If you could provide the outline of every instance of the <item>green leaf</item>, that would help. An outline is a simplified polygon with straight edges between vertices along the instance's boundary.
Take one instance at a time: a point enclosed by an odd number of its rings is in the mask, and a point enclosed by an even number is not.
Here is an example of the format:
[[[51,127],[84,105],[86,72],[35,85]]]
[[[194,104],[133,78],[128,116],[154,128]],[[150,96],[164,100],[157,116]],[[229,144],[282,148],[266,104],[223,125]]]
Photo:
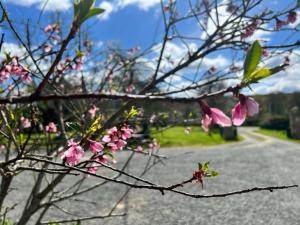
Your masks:
[[[270,69],[265,67],[263,68],[259,68],[257,69],[249,75],[245,80],[245,77],[242,81],[242,82],[244,85],[257,82],[262,79],[270,76],[283,70],[285,67],[283,64],[282,66],[278,66]]]
[[[79,123],[75,122],[66,122],[66,126],[71,129],[75,131],[80,132],[81,131],[81,127]]]
[[[105,12],[105,10],[101,8],[92,8],[92,10],[91,8],[86,16],[85,15],[84,21],[94,16],[101,14]]]
[[[202,164],[200,163],[198,163],[198,169],[201,170],[202,170]]]
[[[125,116],[128,118],[133,118],[139,114],[139,111],[135,108],[137,107],[133,106],[132,107],[129,112],[125,112]]]
[[[74,2],[74,22],[75,20],[77,24],[80,25],[85,21],[90,18],[96,15],[100,14],[104,12],[104,9],[98,8],[94,8],[95,2],[95,0],[78,0]]]
[[[247,79],[255,70],[261,58],[262,53],[262,49],[258,41],[255,41],[250,48],[247,53],[244,63],[244,74],[243,79]]]
[[[101,128],[101,117],[97,117],[99,118],[96,118],[89,128],[86,132],[86,135],[87,137],[91,135]]]
[[[219,175],[219,172],[215,171],[210,171],[210,175],[211,177],[215,177]]]
[[[204,172],[208,172],[209,166],[209,162],[205,162],[203,166],[202,167],[202,171]]]

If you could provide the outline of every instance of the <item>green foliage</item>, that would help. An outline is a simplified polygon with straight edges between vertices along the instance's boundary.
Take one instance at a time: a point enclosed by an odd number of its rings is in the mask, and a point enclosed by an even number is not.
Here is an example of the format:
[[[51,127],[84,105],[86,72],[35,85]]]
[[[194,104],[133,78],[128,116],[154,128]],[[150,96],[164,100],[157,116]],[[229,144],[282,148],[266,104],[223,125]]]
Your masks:
[[[94,8],[95,2],[95,0],[78,0],[74,2],[74,20],[77,24],[79,26],[88,19],[92,17],[100,14],[104,12],[106,10],[99,8]]]
[[[294,139],[289,138],[286,131],[280,130],[261,129],[257,130],[255,132],[269,136],[284,140],[288,141],[297,142],[295,143],[300,143],[300,140]]]
[[[270,76],[283,70],[285,66],[286,65],[279,66],[272,68],[262,67],[264,68],[257,68],[258,65],[261,59],[262,53],[262,48],[257,40],[252,45],[247,53],[244,63],[244,74],[242,82],[243,85],[249,85],[247,84],[255,83],[262,79]]]
[[[101,117],[97,117],[99,118],[96,118],[89,128],[85,133],[84,137],[87,138],[91,136],[93,134],[98,130],[101,128],[102,124],[102,122]]]
[[[185,127],[176,126],[174,127],[169,128],[162,130],[164,131],[158,131],[155,129],[151,129],[151,133],[150,136],[158,141],[162,147],[179,146],[191,146],[196,145],[200,146],[215,145],[227,143],[229,143],[223,139],[220,134],[217,130],[213,130],[210,134],[208,134],[203,131],[202,130],[200,126],[191,126],[192,130],[190,134],[186,134],[184,131]]]
[[[218,172],[214,170],[209,170],[209,163],[208,161],[204,163],[203,164],[199,162],[198,165],[198,167],[199,171],[203,171],[205,175],[205,177],[215,177],[219,175],[219,172]]]
[[[242,79],[248,79],[249,77],[255,70],[260,61],[262,54],[262,49],[259,42],[257,41],[255,41],[250,48],[247,53],[244,63],[244,78]]]
[[[125,111],[124,115],[125,113],[125,118],[130,119],[131,119],[137,116],[138,114],[139,116],[139,112],[138,109],[134,106],[133,105],[128,113],[128,111]]]

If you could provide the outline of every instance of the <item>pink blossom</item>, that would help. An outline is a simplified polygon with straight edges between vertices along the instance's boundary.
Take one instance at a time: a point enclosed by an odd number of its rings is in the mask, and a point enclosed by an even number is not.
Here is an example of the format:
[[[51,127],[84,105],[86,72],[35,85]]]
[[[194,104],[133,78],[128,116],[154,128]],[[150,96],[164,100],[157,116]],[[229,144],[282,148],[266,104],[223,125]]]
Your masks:
[[[88,111],[89,116],[91,119],[95,118],[96,114],[96,112],[100,109],[98,108],[94,105],[92,105],[90,109]]]
[[[118,147],[115,143],[108,143],[107,145],[112,152],[114,152],[120,149]]]
[[[297,12],[293,11],[289,12],[287,20],[287,23],[291,23],[292,24],[296,22],[297,18]]]
[[[83,61],[82,57],[77,58],[75,59],[75,63],[72,67],[72,69],[73,69],[77,71],[78,71],[82,70],[83,66]]]
[[[31,123],[28,118],[26,118],[22,116],[20,119],[21,123],[22,123],[22,127],[26,129],[26,128],[30,128],[31,127]]]
[[[253,98],[245,96],[241,94],[239,94],[239,99],[240,101],[236,104],[232,110],[232,119],[233,123],[235,126],[239,126],[242,125],[245,120],[247,116],[253,116],[259,113],[259,105]]]
[[[111,128],[108,132],[108,134],[103,137],[102,141],[107,143],[113,141],[118,140],[118,131],[116,127]]]
[[[4,66],[0,71],[0,84],[7,80],[7,78],[8,80],[11,74],[11,67],[7,65],[8,66]]]
[[[122,127],[121,129],[121,133],[120,131],[122,139],[125,140],[129,138],[131,138],[133,131],[133,130],[127,127]]]
[[[23,73],[20,75],[22,81],[26,83],[31,83],[32,81],[32,79],[29,73],[27,71]]]
[[[57,132],[57,128],[55,124],[52,122],[51,122],[46,126],[45,131],[51,133],[56,133]]]
[[[52,42],[54,45],[58,44],[61,40],[60,36],[56,35],[51,35],[51,37],[50,37]]]
[[[281,20],[276,18],[276,21],[275,30],[280,30],[283,26],[287,24],[286,21]]]
[[[92,164],[89,168],[88,166],[88,172],[92,174],[96,174],[97,170],[98,170],[98,166],[96,164]]]
[[[92,153],[96,154],[102,151],[104,147],[103,146],[100,142],[98,142],[90,140],[89,143],[90,143],[89,147],[92,152]]]
[[[53,32],[57,32],[57,34],[60,30],[59,25],[57,24],[51,24],[47,25],[44,29],[44,32],[49,33]]]
[[[49,44],[45,44],[43,47],[43,51],[46,53],[48,53],[52,50],[53,46]]]
[[[200,101],[199,104],[203,111],[201,123],[202,123],[202,128],[207,132],[212,124],[217,124],[221,126],[222,127],[228,127],[232,125],[232,123],[229,117],[225,115],[222,111],[216,108],[210,108],[206,102],[202,101]]]
[[[100,156],[96,159],[96,160],[102,164],[108,164],[109,163],[109,159],[108,156],[104,155]]]
[[[73,142],[72,140],[68,142],[69,149],[66,151],[65,151],[61,158],[61,159],[65,159],[68,164],[68,165],[73,166],[77,165],[80,161],[84,154],[84,152],[82,148],[79,144],[80,143]]]
[[[133,150],[137,152],[142,152],[143,151],[143,147],[139,145],[140,146],[138,146]]]
[[[254,21],[246,27],[244,32],[242,32],[241,37],[243,39],[250,37],[251,37],[261,24],[263,22],[260,20],[256,20]]]
[[[118,149],[116,150],[122,149],[127,143],[127,142],[121,139],[120,139],[116,141],[115,140],[115,145],[116,145]]]

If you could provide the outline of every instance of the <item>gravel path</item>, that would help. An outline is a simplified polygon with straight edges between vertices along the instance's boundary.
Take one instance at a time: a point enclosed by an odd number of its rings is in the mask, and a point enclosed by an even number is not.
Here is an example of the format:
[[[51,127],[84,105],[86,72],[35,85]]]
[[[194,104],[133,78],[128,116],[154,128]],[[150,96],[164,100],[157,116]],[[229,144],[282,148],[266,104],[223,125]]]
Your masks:
[[[194,193],[203,194],[209,194],[220,193],[258,186],[268,186],[300,184],[300,145],[279,140],[258,134],[254,134],[251,128],[244,128],[240,130],[246,140],[237,144],[229,144],[215,147],[201,148],[182,148],[162,149],[161,154],[168,156],[163,165],[159,164],[144,177],[152,181],[166,185],[181,181],[190,177],[195,169],[198,161],[210,161],[210,166],[221,173],[220,177],[206,179],[203,191],[197,184],[188,184],[183,190]],[[267,225],[300,225],[300,188],[271,192],[258,192],[223,198],[205,199],[194,199],[167,192],[163,197],[159,192],[144,190],[132,190],[129,195],[118,207],[117,212],[126,212],[128,216],[82,222],[86,225],[97,225],[101,224],[112,225],[142,225],[167,224],[174,225],[178,224],[229,225]],[[99,215],[104,215],[119,197],[125,192],[127,188],[119,185],[109,184],[76,199],[59,205],[78,216]],[[30,179],[24,176],[20,179],[15,181],[14,186],[19,186],[23,189],[10,196],[11,205],[14,202],[24,202],[24,193],[30,185]],[[136,156],[129,168],[130,173],[139,174],[146,162],[146,157]],[[48,218],[57,219],[72,217],[54,209],[48,214]],[[127,152],[122,152],[117,159],[120,165],[127,156]],[[67,179],[63,185],[71,184],[75,179]],[[82,186],[95,182],[94,177]],[[14,211],[10,216],[15,218],[19,213]]]

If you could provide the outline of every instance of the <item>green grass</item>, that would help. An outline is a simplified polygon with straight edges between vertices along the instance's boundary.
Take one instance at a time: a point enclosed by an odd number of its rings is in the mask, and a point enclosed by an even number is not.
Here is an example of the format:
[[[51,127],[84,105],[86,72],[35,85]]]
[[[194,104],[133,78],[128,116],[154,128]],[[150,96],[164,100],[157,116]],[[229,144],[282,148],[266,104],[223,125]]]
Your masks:
[[[168,128],[162,131],[163,132],[156,131],[154,128],[151,132],[151,136],[152,138],[156,138],[162,147],[179,146],[187,146],[200,145],[205,146],[222,144],[227,143],[230,141],[225,141],[220,135],[219,131],[214,131],[209,134],[205,133],[200,126],[192,126],[192,131],[189,135],[184,132],[184,127],[179,126],[175,126],[175,127]],[[240,140],[240,138],[237,139]]]
[[[255,132],[269,136],[284,140],[288,141],[297,142],[295,143],[300,143],[300,140],[294,139],[292,139],[287,136],[287,132],[286,131],[278,130],[261,129],[257,130]]]

